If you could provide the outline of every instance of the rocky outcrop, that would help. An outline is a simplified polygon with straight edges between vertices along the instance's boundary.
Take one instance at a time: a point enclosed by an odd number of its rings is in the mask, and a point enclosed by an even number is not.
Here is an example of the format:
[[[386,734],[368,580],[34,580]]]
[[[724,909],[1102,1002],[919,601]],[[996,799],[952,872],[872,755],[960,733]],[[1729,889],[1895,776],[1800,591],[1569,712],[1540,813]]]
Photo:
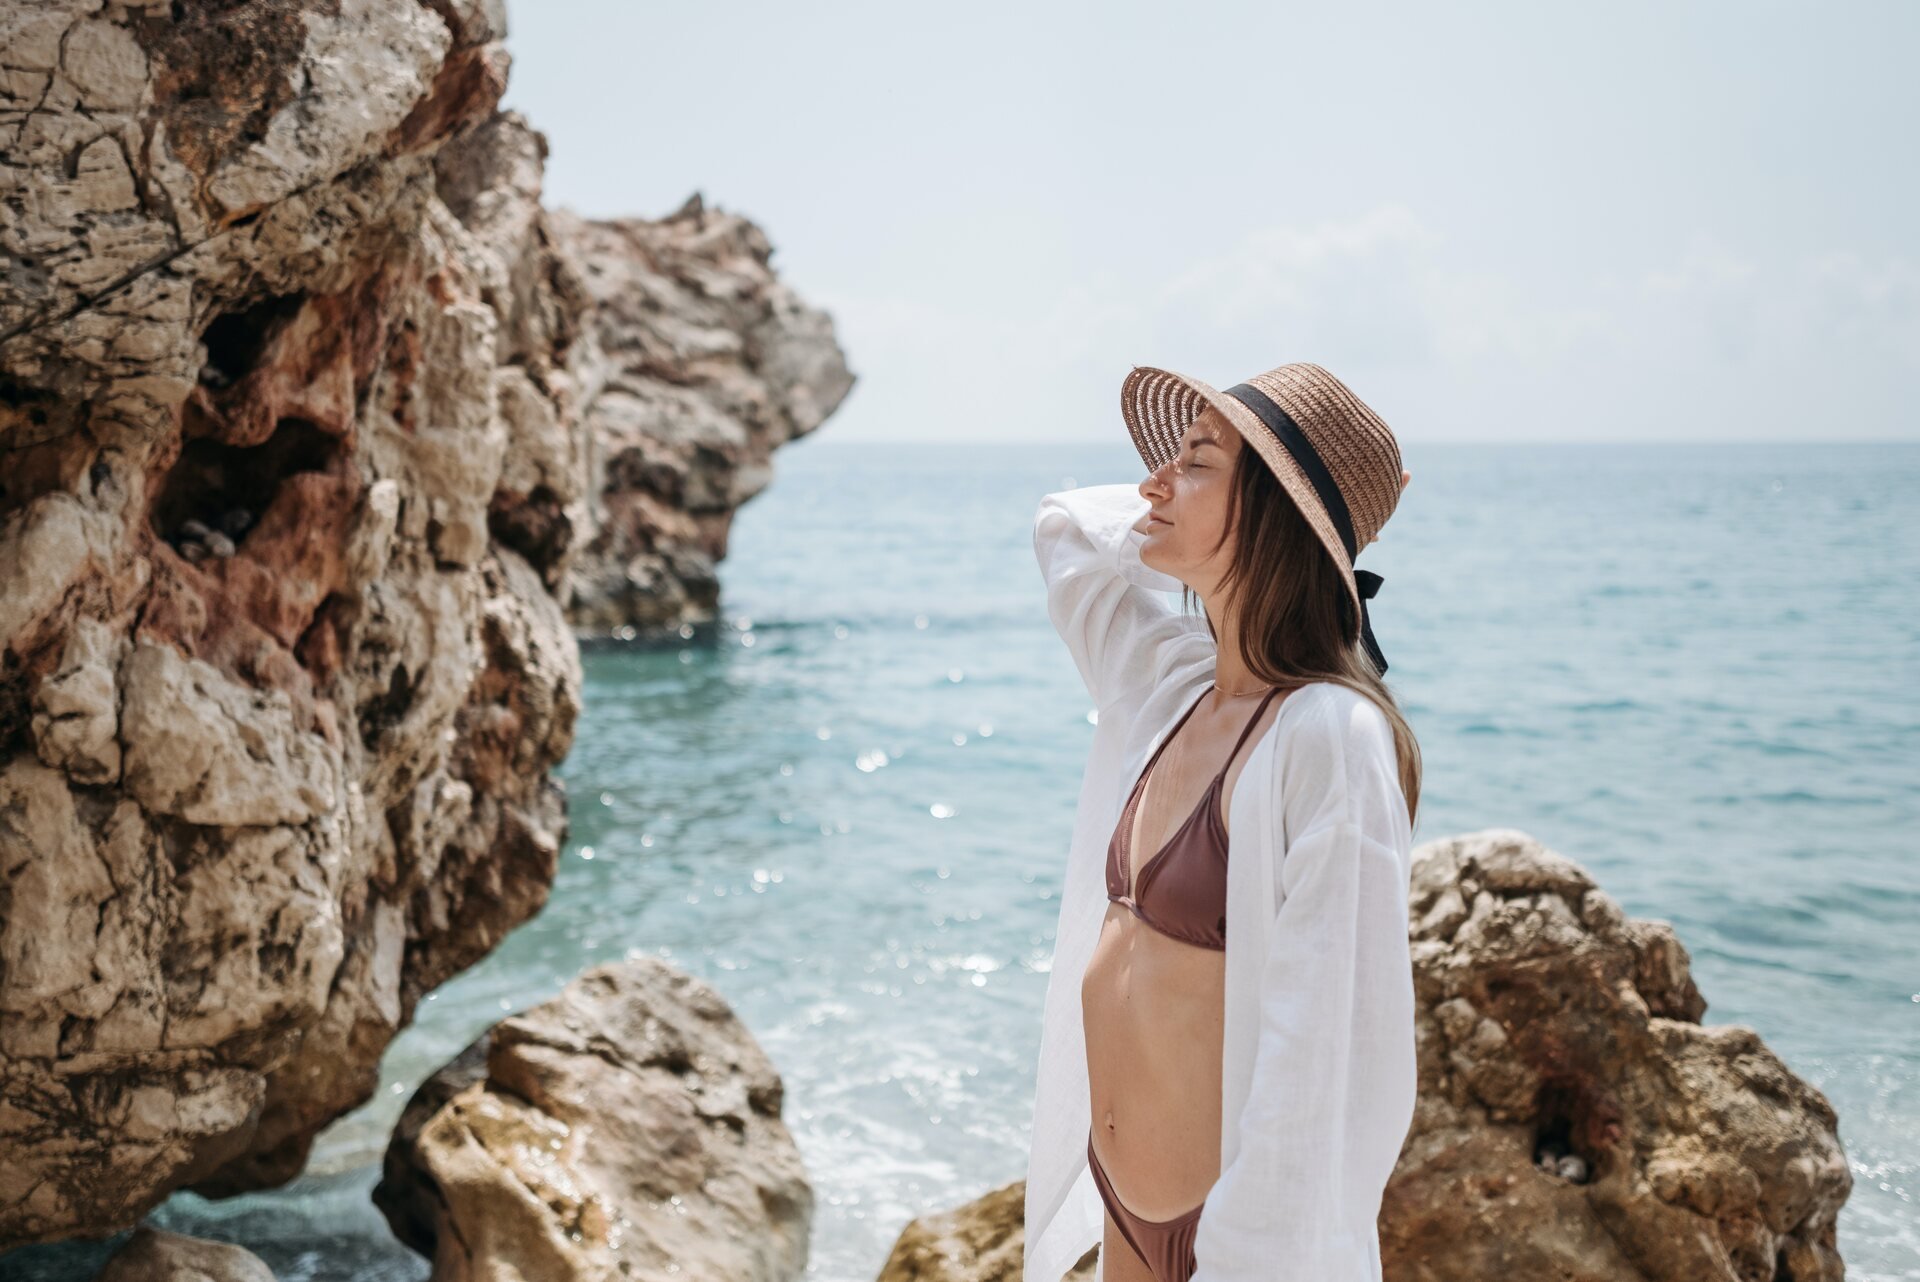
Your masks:
[[[919,1216],[902,1229],[878,1278],[878,1282],[1023,1282],[1025,1180],[1017,1180],[952,1210]],[[1064,1277],[1062,1282],[1090,1282],[1094,1278],[1100,1247],[1094,1247]]]
[[[592,508],[571,573],[569,618],[582,637],[624,637],[713,620],[719,598],[716,564],[725,556],[733,512],[770,482],[772,450],[816,428],[845,398],[854,381],[824,313],[806,306],[770,269],[771,246],[760,229],[736,214],[706,208],[698,194],[666,219],[585,221],[561,209],[550,217],[560,241],[588,265],[587,286],[595,302],[578,367],[589,451],[586,488]]]
[[[582,674],[565,612],[580,552],[597,621],[677,622],[709,613],[728,511],[765,483],[768,451],[820,423],[850,381],[826,321],[773,279],[759,230],[696,203],[661,224],[552,217],[539,205],[545,141],[516,115],[496,111],[508,68],[500,0],[31,1],[0,10],[0,770],[0,1246],[125,1228],[175,1187],[218,1195],[279,1183],[300,1169],[315,1132],[371,1094],[381,1053],[423,994],[483,955],[544,902],[566,830],[564,795],[550,772],[571,744]],[[583,274],[572,250],[605,258]]]
[[[1497,1277],[1566,1279],[1570,1282],[1752,1282],[1840,1282],[1845,1272],[1836,1247],[1836,1219],[1852,1185],[1832,1109],[1818,1090],[1796,1077],[1745,1025],[1701,1025],[1706,1005],[1690,977],[1687,953],[1667,922],[1631,919],[1579,866],[1515,830],[1497,829],[1423,844],[1416,849],[1409,912],[1418,1004],[1419,1097],[1415,1117],[1382,1206],[1379,1225],[1386,1278],[1471,1282]],[[1020,1275],[1024,1181],[1017,1181],[954,1211],[915,1219],[897,1240],[880,1282],[1014,1282]],[[1098,1247],[1070,1276],[1088,1270]]]
[[[237,0],[191,5],[44,0],[0,14],[0,238],[9,268],[0,302],[0,1246],[124,1228],[177,1186],[221,1193],[276,1183],[298,1171],[315,1131],[370,1095],[382,1051],[423,993],[475,960],[544,901],[565,832],[565,800],[550,772],[571,744],[582,676],[560,604],[568,509],[581,501],[571,361],[585,289],[537,206],[542,141],[516,117],[495,114],[506,68],[500,7],[480,0]]]
[[[241,1247],[183,1236],[141,1226],[107,1264],[95,1282],[275,1282],[271,1271],[260,1259]]]
[[[552,1001],[504,1020],[419,1088],[396,1130],[375,1197],[398,1237],[434,1260],[434,1282],[532,1277],[554,1282],[622,1276],[712,1278],[759,1282],[798,1278],[805,1269],[813,1200],[797,1148],[781,1117],[782,1081],[751,1035],[712,988],[657,958],[643,957],[586,971]]]
[[[1632,919],[1578,866],[1516,830],[1491,830],[1423,845],[1416,853],[1410,910],[1419,1008],[1420,1098],[1415,1118],[1382,1211],[1382,1246],[1389,1273],[1443,1282],[1495,1276],[1740,1282],[1755,1278],[1840,1282],[1835,1222],[1853,1183],[1827,1099],[1793,1073],[1745,1025],[1701,1025],[1706,1005],[1690,977],[1687,952],[1666,922]]]

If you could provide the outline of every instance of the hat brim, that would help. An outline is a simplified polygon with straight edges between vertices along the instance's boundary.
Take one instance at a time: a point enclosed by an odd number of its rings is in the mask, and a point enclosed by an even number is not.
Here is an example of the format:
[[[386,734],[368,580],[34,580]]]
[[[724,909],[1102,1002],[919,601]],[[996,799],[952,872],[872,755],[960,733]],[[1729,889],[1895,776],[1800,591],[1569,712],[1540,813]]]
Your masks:
[[[1121,393],[1122,415],[1134,444],[1150,472],[1176,457],[1186,428],[1209,406],[1218,412],[1261,457],[1300,510],[1342,576],[1349,596],[1352,639],[1358,642],[1363,617],[1360,593],[1344,544],[1330,516],[1301,465],[1252,410],[1236,398],[1219,391],[1202,380],[1162,368],[1135,365],[1124,378]]]

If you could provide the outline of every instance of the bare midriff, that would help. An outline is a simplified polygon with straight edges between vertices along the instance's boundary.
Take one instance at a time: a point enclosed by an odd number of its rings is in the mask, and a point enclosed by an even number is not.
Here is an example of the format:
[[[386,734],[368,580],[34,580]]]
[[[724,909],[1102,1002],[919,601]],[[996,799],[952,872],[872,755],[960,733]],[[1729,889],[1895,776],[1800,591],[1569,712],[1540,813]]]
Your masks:
[[[1093,1142],[1117,1194],[1130,1210],[1145,1219],[1164,1220],[1188,1211],[1204,1199],[1219,1174],[1222,1047],[1224,1024],[1224,952],[1164,936],[1136,917],[1127,905],[1110,902],[1082,982],[1081,996],[1088,1056]]]
[[[1193,922],[1191,904],[1185,921],[1143,920],[1137,903],[1143,876],[1165,872],[1155,862],[1172,856],[1174,845],[1190,860],[1198,842],[1225,857],[1231,797],[1247,757],[1239,748],[1273,720],[1287,691],[1272,690],[1242,727],[1228,721],[1197,727],[1203,743],[1234,735],[1231,750],[1202,749],[1192,763],[1161,780],[1156,769],[1160,749],[1149,759],[1116,828],[1125,843],[1109,850],[1107,907],[1080,988],[1088,1066],[1093,1146],[1116,1195],[1135,1216],[1154,1221],[1180,1217],[1202,1203],[1219,1175],[1225,979],[1224,914],[1217,935]],[[1220,760],[1219,770],[1200,788],[1198,762]],[[1116,860],[1127,889],[1123,898],[1115,891]]]

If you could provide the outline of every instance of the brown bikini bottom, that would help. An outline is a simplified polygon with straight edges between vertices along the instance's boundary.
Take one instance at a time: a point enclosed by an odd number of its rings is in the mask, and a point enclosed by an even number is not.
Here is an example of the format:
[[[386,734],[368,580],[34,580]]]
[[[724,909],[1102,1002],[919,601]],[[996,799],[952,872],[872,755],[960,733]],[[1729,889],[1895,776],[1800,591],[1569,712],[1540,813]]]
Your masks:
[[[1089,1163],[1102,1199],[1123,1237],[1147,1266],[1157,1282],[1187,1282],[1196,1269],[1193,1246],[1204,1202],[1171,1219],[1157,1221],[1140,1218],[1125,1207],[1112,1187],[1095,1151],[1090,1130],[1087,1149]]]

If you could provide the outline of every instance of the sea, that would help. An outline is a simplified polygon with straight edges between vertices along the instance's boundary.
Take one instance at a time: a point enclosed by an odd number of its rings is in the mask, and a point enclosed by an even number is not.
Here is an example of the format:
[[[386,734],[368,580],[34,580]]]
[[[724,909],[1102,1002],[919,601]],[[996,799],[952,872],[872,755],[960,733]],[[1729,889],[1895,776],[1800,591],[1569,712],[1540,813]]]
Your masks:
[[[156,1226],[246,1244],[286,1280],[421,1280],[429,1267],[394,1241],[368,1197],[390,1129],[413,1088],[497,1019],[547,999],[588,965],[651,953],[698,976],[723,995],[783,1075],[784,1112],[815,1192],[808,1279],[871,1282],[911,1218],[953,1208],[1024,1175],[1042,1003],[1074,803],[1092,731],[1090,702],[1047,616],[1030,534],[1038,498],[1074,486],[1141,479],[1129,445],[841,442],[825,431],[781,449],[771,485],[737,512],[725,561],[720,623],[665,642],[588,648],[577,742],[559,771],[570,796],[570,831],[549,905],[484,960],[431,995],[385,1057],[378,1097],[321,1135],[308,1172],[284,1188],[217,1202],[179,1193],[149,1217]],[[1488,828],[1519,828],[1587,869],[1630,915],[1669,921],[1688,950],[1709,1023],[1742,1023],[1834,1105],[1855,1184],[1837,1228],[1850,1279],[1920,1281],[1920,444],[1406,444],[1411,486],[1362,564],[1385,579],[1369,613],[1425,762],[1415,843]],[[23,1249],[0,1259],[5,1279],[90,1279],[121,1238]]]

